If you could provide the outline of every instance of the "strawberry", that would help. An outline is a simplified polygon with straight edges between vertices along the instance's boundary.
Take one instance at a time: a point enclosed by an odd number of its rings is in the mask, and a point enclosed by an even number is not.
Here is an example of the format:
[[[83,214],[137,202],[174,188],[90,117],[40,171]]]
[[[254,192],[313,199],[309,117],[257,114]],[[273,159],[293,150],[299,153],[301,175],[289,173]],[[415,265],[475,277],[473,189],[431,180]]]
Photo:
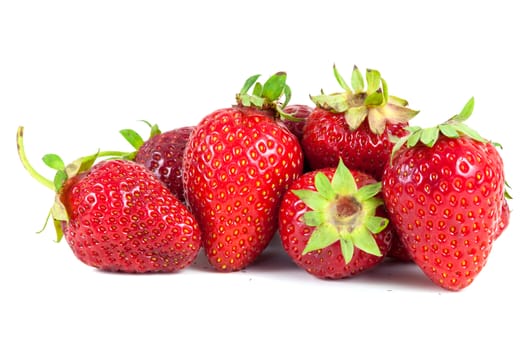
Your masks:
[[[317,108],[307,119],[302,140],[303,150],[311,169],[317,169],[337,166],[340,157],[350,169],[356,169],[373,176],[376,180],[380,180],[385,166],[388,161],[393,145],[390,138],[403,136],[407,133],[404,129],[410,119],[419,112],[407,108],[407,101],[393,96],[389,96],[386,82],[377,70],[366,70],[367,88],[364,92],[364,83],[362,75],[356,66],[353,71],[350,88],[334,66],[335,77],[345,92],[328,95],[323,94],[311,97]]]
[[[282,110],[287,114],[295,117],[290,119],[285,119],[284,122],[287,127],[298,139],[301,142],[303,134],[303,130],[305,126],[307,119],[314,109],[308,105],[298,104],[291,104],[293,105],[288,105]]]
[[[383,201],[379,193],[382,184],[363,172],[348,169],[340,159],[337,168],[328,168],[306,173],[293,183],[282,199],[279,220],[279,233],[283,247],[295,263],[313,275],[322,278],[338,279],[357,274],[380,263],[389,251],[393,234],[389,227],[383,205]]]
[[[57,155],[48,154],[44,158],[45,163],[57,171],[54,181],[47,180],[32,168],[25,155],[23,144],[23,128],[20,126],[17,137],[19,154],[23,164],[32,176],[43,184],[57,192],[56,200],[51,213],[57,233],[57,242],[64,236],[77,259],[88,265],[103,270],[134,273],[155,272],[170,272],[179,270],[191,264],[200,249],[201,237],[197,222],[184,205],[145,167],[129,160],[121,159],[105,159],[93,165],[97,158],[113,154],[102,152],[92,156],[84,157],[66,166]]]
[[[460,290],[470,285],[485,265],[495,239],[507,225],[509,213],[504,195],[504,177],[503,162],[494,145],[483,138],[464,123],[472,113],[474,102],[472,97],[461,112],[439,126],[425,129],[410,127],[408,136],[396,143],[394,156],[383,177],[383,195],[391,220],[411,257],[431,280],[442,287],[451,290]]]
[[[183,167],[183,179],[186,198],[199,223],[202,232],[205,252],[210,264],[219,271],[237,271],[251,264],[267,246],[277,228],[277,220],[280,198],[294,180],[299,177],[303,164],[302,152],[298,140],[283,124],[276,121],[277,116],[283,113],[277,101],[284,93],[287,100],[289,91],[285,84],[286,73],[276,73],[262,85],[256,82],[259,76],[250,77],[237,97],[238,105],[229,108],[219,109],[204,117],[192,133],[184,154]],[[253,95],[246,94],[254,84]]]
[[[129,129],[125,129],[120,131],[125,138],[137,150],[134,156],[134,161],[145,166],[154,173],[156,177],[162,181],[169,189],[181,202],[185,201],[182,182],[182,161],[184,149],[193,130],[195,126],[186,126],[167,131],[162,133],[156,124],[151,126],[148,122],[151,127],[151,134],[149,139],[144,142],[140,136],[134,131]]]

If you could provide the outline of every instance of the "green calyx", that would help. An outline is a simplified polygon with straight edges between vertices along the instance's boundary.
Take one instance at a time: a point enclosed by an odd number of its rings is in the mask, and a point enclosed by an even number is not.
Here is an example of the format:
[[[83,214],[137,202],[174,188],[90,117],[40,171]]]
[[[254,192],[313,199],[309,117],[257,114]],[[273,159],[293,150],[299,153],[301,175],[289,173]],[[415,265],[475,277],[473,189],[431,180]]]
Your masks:
[[[373,235],[382,232],[388,225],[388,219],[376,216],[376,208],[383,204],[382,200],[375,196],[382,190],[380,182],[358,188],[352,173],[344,164],[341,159],[333,177],[331,181],[320,171],[315,176],[315,183],[316,191],[308,190],[293,190],[293,193],[297,196],[312,210],[305,213],[303,217],[304,223],[315,228],[302,254],[306,254],[310,252],[325,248],[339,241],[342,254],[346,264],[350,262],[356,248],[376,256],[382,255]]]
[[[326,109],[338,113],[343,113],[348,124],[352,130],[356,130],[367,117],[370,128],[372,132],[379,135],[383,133],[387,122],[394,123],[405,123],[420,112],[407,108],[408,102],[405,100],[388,94],[388,87],[386,82],[377,70],[367,69],[366,74],[366,90],[364,80],[362,74],[356,65],[354,68],[351,77],[351,85],[350,87],[334,65],[333,69],[335,77],[340,86],[346,91],[327,95],[323,92],[317,96],[310,96],[312,101],[320,108]]]
[[[474,98],[472,97],[467,102],[460,113],[455,115],[447,121],[437,126],[427,128],[423,128],[416,126],[410,126],[405,129],[409,132],[405,137],[395,140],[394,141],[395,144],[392,151],[392,156],[404,145],[410,148],[420,143],[429,147],[433,147],[441,134],[450,138],[457,138],[463,136],[469,137],[477,141],[486,143],[489,140],[484,139],[479,133],[468,126],[465,123],[472,113],[474,108]]]
[[[63,234],[61,222],[68,222],[68,214],[66,209],[60,198],[61,191],[67,180],[90,169],[97,159],[105,157],[112,157],[127,158],[130,153],[126,152],[104,151],[80,158],[69,164],[65,164],[61,157],[55,154],[47,154],[42,157],[44,164],[56,172],[52,180],[48,179],[37,171],[31,164],[28,159],[25,151],[23,139],[24,135],[24,127],[20,126],[17,130],[17,148],[19,157],[23,166],[33,178],[46,187],[52,190],[56,193],[55,199],[44,226],[38,233],[44,230],[50,217],[53,219],[54,225],[56,232],[56,241],[58,242],[63,238]]]
[[[137,152],[140,148],[145,142],[143,138],[135,130],[129,129],[123,129],[119,132],[125,139],[135,150],[135,151],[128,154],[123,157],[131,160],[135,158]],[[141,120],[141,122],[145,123],[150,129],[149,139],[159,134],[161,134],[161,130],[159,128],[157,124],[152,124],[145,120]]]
[[[284,112],[283,109],[287,105],[291,98],[291,89],[286,83],[287,76],[285,72],[279,72],[269,77],[262,85],[258,80],[260,75],[253,75],[246,80],[241,90],[236,96],[237,103],[242,106],[247,107],[252,107],[264,110],[272,110],[280,117],[288,120],[299,121],[301,120],[292,115]],[[249,92],[252,87],[252,91],[250,94]],[[283,102],[279,101],[283,98]]]

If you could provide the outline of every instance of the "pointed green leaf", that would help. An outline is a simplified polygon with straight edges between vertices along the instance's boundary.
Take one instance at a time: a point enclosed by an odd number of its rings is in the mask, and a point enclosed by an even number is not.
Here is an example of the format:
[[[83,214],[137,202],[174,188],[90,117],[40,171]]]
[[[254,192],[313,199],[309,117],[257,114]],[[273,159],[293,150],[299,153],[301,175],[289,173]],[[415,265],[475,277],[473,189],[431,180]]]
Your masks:
[[[325,248],[331,245],[340,239],[339,235],[336,229],[332,224],[326,223],[316,228],[313,232],[307,244],[302,253],[302,254],[306,254],[313,251]]]
[[[389,95],[387,99],[387,103],[400,106],[402,107],[406,107],[408,105],[408,101],[399,97]]]
[[[354,245],[351,239],[340,238],[340,242],[341,252],[345,261],[345,265],[351,262],[354,252]]]
[[[479,133],[465,124],[461,123],[454,123],[453,125],[456,130],[461,133],[477,141],[485,143],[489,141],[481,137]]]
[[[68,216],[66,208],[60,200],[59,195],[56,195],[55,198],[54,203],[51,209],[51,214],[53,219],[55,220],[64,221],[68,221]]]
[[[387,103],[389,99],[388,88],[388,86],[385,80],[381,78],[382,88],[383,100],[383,104]]]
[[[68,178],[71,178],[78,174],[86,171],[90,169],[95,162],[99,155],[99,152],[92,155],[80,158],[71,163],[66,166],[65,171],[67,175]]]
[[[286,77],[287,79],[286,73],[282,72],[278,72],[272,76],[264,83],[261,96],[270,101],[274,101],[278,99],[282,94],[284,90],[286,83]]]
[[[396,104],[388,103],[378,108],[385,119],[390,122],[395,124],[398,123],[405,123],[409,121],[419,113],[419,111],[415,110]]]
[[[284,88],[284,93],[285,99],[282,105],[283,107],[287,106],[290,101],[292,96],[292,92],[290,86],[286,84]]]
[[[474,97],[471,97],[463,108],[461,112],[457,115],[450,119],[456,121],[463,122],[467,120],[471,115],[473,111],[474,107]]]
[[[418,142],[420,139],[422,132],[422,131],[423,130],[419,129],[414,131],[408,136],[407,141],[407,147],[411,148],[415,146]]]
[[[265,102],[265,98],[257,96],[251,95],[253,96],[249,96],[249,106],[263,107],[263,106]]]
[[[333,189],[336,194],[348,196],[351,195],[357,191],[357,185],[353,176],[350,170],[346,167],[341,158],[333,176],[331,183]]]
[[[346,91],[351,91],[351,89],[347,84],[344,79],[338,71],[335,64],[334,66],[333,64],[333,72],[336,79],[340,86]]]
[[[352,72],[351,81],[351,85],[355,93],[359,93],[363,91],[364,91],[364,80],[362,74],[357,66],[354,66],[354,68]]]
[[[241,90],[240,89],[240,94],[243,95],[247,94],[249,90],[259,78],[261,74],[257,74],[250,77],[246,80]]]
[[[353,242],[356,247],[369,254],[377,256],[382,256],[381,252],[373,235],[366,229],[366,228],[362,227],[354,232],[353,237]]]
[[[379,217],[375,216],[374,216],[367,218],[366,223],[365,222],[366,227],[371,233],[376,234],[381,232],[388,226],[389,222],[390,221],[386,218]]]
[[[367,91],[366,91],[368,96],[373,94],[375,92],[380,88],[381,81],[381,77],[380,73],[376,70],[371,69],[367,69],[366,75],[367,85]]]
[[[49,167],[55,170],[64,170],[65,166],[65,165],[63,161],[58,155],[54,154],[45,154],[42,159],[45,164]]]
[[[57,243],[61,241],[64,235],[62,227],[62,222],[59,220],[53,220],[54,226],[56,233],[56,241]]]
[[[305,225],[310,226],[319,226],[326,222],[326,218],[324,213],[321,211],[316,211],[312,210],[314,211],[307,211],[303,216],[303,220]]]
[[[364,102],[364,105],[367,106],[379,106],[383,104],[384,100],[383,94],[381,90],[378,90],[373,93],[367,96]]]
[[[390,165],[392,165],[392,161],[397,151],[407,142],[410,135],[408,135],[404,137],[398,139],[397,142],[394,142],[394,145],[391,152],[390,161]]]
[[[451,138],[455,138],[459,137],[459,133],[458,132],[452,124],[443,123],[445,124],[439,124],[439,129],[444,136]]]
[[[421,142],[429,147],[431,147],[435,144],[438,139],[439,135],[439,132],[438,127],[429,127],[431,128],[426,128],[422,130],[420,137]]]
[[[326,208],[329,204],[327,200],[321,195],[317,192],[309,190],[292,190],[292,192],[306,204],[310,208],[314,210],[322,210]]]
[[[63,170],[58,170],[54,178],[54,185],[57,193],[62,188],[64,183],[67,179],[68,177],[65,171]]]
[[[131,129],[122,129],[124,130],[120,130],[120,133],[126,140],[135,150],[137,150],[143,145],[144,141],[140,135],[135,131]]]
[[[336,195],[332,188],[331,183],[327,176],[322,173],[323,172],[318,172],[315,176],[315,185],[316,189],[320,194],[324,198],[329,201],[335,199]]]
[[[358,189],[357,193],[356,193],[355,197],[357,201],[362,202],[367,200],[377,195],[381,191],[382,187],[382,183],[381,182],[377,182],[375,183],[366,185]]]
[[[338,94],[334,94],[328,95],[323,94],[315,96],[310,96],[311,99],[318,107],[338,113],[347,111],[350,107],[347,96],[343,92]]]
[[[347,110],[344,115],[346,121],[349,127],[352,131],[357,129],[365,119],[367,117],[368,113],[368,109],[366,106],[362,105],[357,107],[352,107]]]
[[[243,106],[247,107],[251,106],[250,100],[250,96],[246,94],[242,94],[244,95],[238,95],[238,99]]]
[[[256,84],[255,82],[254,88],[252,94],[252,95],[256,96],[260,96],[262,95],[262,91],[263,87],[261,83],[257,82]]]

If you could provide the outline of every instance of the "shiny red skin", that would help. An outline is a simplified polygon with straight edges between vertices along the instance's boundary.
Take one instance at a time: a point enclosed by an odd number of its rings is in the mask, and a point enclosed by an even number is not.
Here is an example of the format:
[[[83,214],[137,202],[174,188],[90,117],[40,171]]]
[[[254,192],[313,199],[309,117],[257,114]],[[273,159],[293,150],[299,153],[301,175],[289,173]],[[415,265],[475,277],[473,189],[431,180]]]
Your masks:
[[[412,258],[432,281],[448,290],[459,290],[469,285],[479,273],[485,265],[493,243],[504,227],[503,222],[504,186],[503,161],[493,144],[477,142],[467,137],[451,139],[442,135],[432,148],[419,144],[411,148],[405,147],[398,151],[390,166],[386,169],[383,178],[383,197],[392,222]]]
[[[381,179],[386,164],[389,160],[393,144],[389,139],[389,135],[400,137],[407,135],[404,127],[408,124],[393,124],[387,123],[385,131],[380,136],[372,133],[366,119],[356,130],[351,130],[344,117],[344,113],[334,113],[321,108],[316,108],[308,118],[303,132],[302,145],[307,163],[312,170],[329,167],[336,167],[341,157],[348,168],[358,170],[371,175],[377,180]]]
[[[198,225],[191,213],[169,191],[152,173],[143,166],[131,161],[121,160],[110,160],[100,162],[87,172],[76,176],[67,181],[60,192],[61,200],[67,210],[70,221],[63,223],[64,237],[78,259],[90,266],[103,270],[133,273],[158,272],[171,272],[180,270],[191,264],[198,254],[201,244],[201,237]]]
[[[315,109],[307,105],[299,104],[287,105],[283,110],[285,113],[290,114],[297,118],[301,119],[300,121],[286,120],[282,120],[287,127],[298,139],[301,142],[303,135],[303,130],[307,119],[312,112]]]
[[[284,249],[297,265],[316,277],[328,279],[338,279],[356,275],[379,264],[390,250],[393,233],[389,227],[374,236],[382,255],[380,257],[369,254],[355,247],[352,260],[346,265],[342,255],[339,241],[323,249],[310,252],[304,255],[302,253],[316,227],[308,226],[303,222],[303,215],[311,209],[291,191],[293,190],[304,189],[315,191],[314,179],[317,172],[322,172],[331,180],[335,172],[335,168],[326,168],[304,174],[296,181],[292,185],[284,196],[281,203],[279,221],[279,234]],[[370,176],[351,169],[358,187],[377,182]],[[387,217],[381,205],[376,212],[377,216]]]
[[[277,221],[280,199],[291,183],[301,174],[303,163],[301,147],[297,139],[282,123],[278,123],[266,113],[250,108],[231,107],[215,111],[203,119],[192,134],[185,152],[183,166],[183,179],[186,198],[199,223],[202,232],[205,252],[210,264],[219,271],[236,271],[244,268],[255,261],[268,244],[277,228]]]
[[[184,197],[182,179],[182,161],[184,149],[188,141],[190,135],[194,128],[193,126],[187,126],[168,131],[154,136],[148,140],[139,148],[135,157],[135,161],[145,166],[154,173],[156,177],[160,179],[180,201],[184,202]]]

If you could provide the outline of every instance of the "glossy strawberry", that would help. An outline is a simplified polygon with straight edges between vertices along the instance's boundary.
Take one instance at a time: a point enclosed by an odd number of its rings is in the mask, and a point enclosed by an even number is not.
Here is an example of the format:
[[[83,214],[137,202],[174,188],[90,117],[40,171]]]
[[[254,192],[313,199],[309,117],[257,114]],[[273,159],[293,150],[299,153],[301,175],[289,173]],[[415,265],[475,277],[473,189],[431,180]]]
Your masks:
[[[57,191],[57,197],[51,212],[59,241],[64,236],[76,257],[87,265],[103,270],[135,273],[154,272],[170,272],[179,270],[191,264],[200,249],[201,237],[198,225],[193,216],[147,168],[131,161],[119,159],[103,160],[92,166],[99,154],[82,158],[65,167],[61,159],[55,155],[45,155],[45,163],[57,171],[54,182],[45,179],[30,166],[25,156],[22,141],[22,127],[18,135],[19,152],[24,165],[31,175],[48,187]]]
[[[221,271],[233,271],[242,269],[252,263],[267,246],[277,228],[277,221],[280,198],[290,185],[301,173],[303,162],[301,147],[295,136],[281,123],[276,122],[279,106],[276,101],[285,92],[285,73],[278,73],[269,79],[263,86],[256,84],[252,95],[246,94],[259,76],[250,77],[238,97],[239,104],[233,107],[216,110],[202,119],[191,135],[184,157],[183,166],[183,178],[186,198],[199,223],[202,232],[205,251],[211,265]]]
[[[448,290],[459,290],[468,286],[482,270],[491,251],[493,242],[507,225],[509,213],[505,199],[503,160],[493,145],[463,123],[472,113],[474,102],[472,98],[460,113],[447,122],[436,127],[424,129],[411,126],[409,136],[396,144],[396,153],[383,176],[383,194],[390,218],[412,258],[432,281]]]
[[[288,105],[282,110],[287,114],[291,115],[296,119],[284,119],[284,123],[287,127],[298,139],[300,141],[302,140],[303,132],[306,122],[310,114],[313,112],[314,108],[307,105],[299,104],[291,104],[293,105]]]
[[[169,189],[181,202],[185,201],[182,182],[182,161],[184,149],[193,130],[195,126],[186,126],[163,132],[161,132],[157,125],[152,125],[147,123],[151,129],[151,134],[147,141],[144,141],[136,131],[129,129],[119,131],[131,145],[136,149],[131,158],[136,162],[145,166],[154,173],[156,177],[162,181]]]
[[[404,128],[408,122],[418,112],[407,108],[407,101],[393,96],[389,96],[386,82],[377,70],[366,70],[367,88],[365,92],[363,78],[358,68],[354,67],[350,87],[334,67],[335,77],[345,92],[328,95],[321,95],[311,97],[317,107],[307,120],[302,139],[303,150],[311,169],[317,169],[337,166],[340,157],[349,168],[362,171],[380,180],[385,166],[388,161],[393,145],[391,138],[406,136]]]
[[[337,279],[357,274],[380,263],[389,251],[393,234],[388,226],[388,221],[379,192],[382,185],[370,176],[358,171],[350,170],[340,161],[337,168],[328,168],[306,173],[293,183],[283,198],[280,210],[279,229],[282,245],[294,262],[311,274],[321,278]]]

